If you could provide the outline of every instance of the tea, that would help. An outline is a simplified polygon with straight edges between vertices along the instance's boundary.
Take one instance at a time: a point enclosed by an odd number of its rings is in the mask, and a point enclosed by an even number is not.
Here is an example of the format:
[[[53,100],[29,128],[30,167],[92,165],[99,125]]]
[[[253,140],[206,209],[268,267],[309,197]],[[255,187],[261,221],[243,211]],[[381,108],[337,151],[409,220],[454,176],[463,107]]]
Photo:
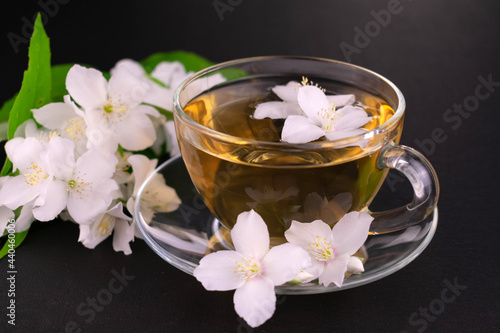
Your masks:
[[[378,151],[369,144],[346,146],[334,149],[312,148],[303,149],[298,145],[294,146],[272,145],[280,141],[284,119],[254,119],[253,114],[258,103],[280,99],[270,89],[277,85],[283,85],[292,80],[300,82],[300,77],[281,77],[243,80],[218,87],[196,97],[184,107],[184,111],[191,119],[210,129],[236,137],[234,145],[202,132],[195,132],[184,126],[178,126],[178,134],[182,155],[194,184],[204,199],[207,206],[222,223],[230,229],[235,224],[237,216],[242,212],[253,209],[260,214],[268,226],[273,246],[285,242],[283,234],[293,220],[308,222],[319,219],[334,225],[346,212],[365,210],[373,199],[387,171],[377,168]],[[394,113],[392,107],[381,98],[360,89],[333,81],[317,80],[309,78],[320,85],[328,95],[343,94],[354,94],[356,99],[355,106],[361,106],[373,119],[362,128],[369,130],[375,128],[390,118]],[[401,121],[393,136],[395,142],[399,141],[402,127]]]

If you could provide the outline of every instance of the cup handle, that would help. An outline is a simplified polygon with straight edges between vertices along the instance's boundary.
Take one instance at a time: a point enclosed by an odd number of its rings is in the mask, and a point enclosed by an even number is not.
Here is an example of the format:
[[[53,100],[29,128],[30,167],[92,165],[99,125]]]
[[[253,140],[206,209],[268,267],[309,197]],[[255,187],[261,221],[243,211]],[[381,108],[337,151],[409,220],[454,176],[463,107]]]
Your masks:
[[[420,153],[414,149],[409,147],[392,143],[388,143],[382,149],[376,166],[381,169],[387,168],[396,169],[406,176],[413,188],[414,194],[414,198],[410,204],[395,209],[379,212],[370,212],[374,219],[370,228],[370,234],[380,234],[395,231],[406,228],[419,223],[429,216],[433,211],[437,203],[439,195],[439,185],[437,176],[434,169],[426,158]]]

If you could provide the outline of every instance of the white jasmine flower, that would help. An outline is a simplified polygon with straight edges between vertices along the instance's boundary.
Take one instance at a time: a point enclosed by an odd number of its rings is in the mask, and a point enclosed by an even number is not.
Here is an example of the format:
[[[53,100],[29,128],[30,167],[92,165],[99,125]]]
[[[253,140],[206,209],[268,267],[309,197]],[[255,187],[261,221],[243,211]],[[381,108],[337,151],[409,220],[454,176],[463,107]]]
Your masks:
[[[13,210],[5,206],[0,206],[0,235],[3,235],[5,229],[7,225],[9,220],[15,219],[15,232],[21,232],[29,229],[34,219],[32,212],[33,201],[25,204],[21,210],[20,214],[16,220],[15,215]],[[13,177],[5,176],[0,178],[0,188],[2,188],[4,184]]]
[[[254,210],[240,214],[235,225],[231,231],[231,237],[236,251],[227,250],[215,252],[206,256],[201,260],[199,265],[194,271],[194,275],[203,285],[208,290],[224,291],[236,289],[234,296],[235,309],[238,315],[244,319],[251,327],[259,326],[271,317],[275,310],[276,297],[274,287],[285,283],[291,280],[300,273],[303,268],[308,267],[311,263],[310,256],[300,247],[287,243],[269,249],[270,242],[268,229],[264,221]]]
[[[88,248],[92,249],[99,244],[113,233],[113,247],[116,252],[122,251],[127,255],[132,253],[129,243],[134,240],[134,226],[131,222],[132,219],[123,213],[123,204],[120,202],[105,212],[96,217],[92,223],[87,225],[83,224],[80,224],[80,232],[79,241]]]
[[[259,119],[269,118],[274,119],[285,119],[289,116],[294,115],[304,115],[304,113],[298,102],[298,96],[299,90],[303,85],[295,81],[291,81],[284,85],[278,85],[272,88],[272,91],[283,101],[274,101],[261,103],[257,105],[254,114],[254,118]],[[348,94],[344,95],[332,95],[326,96],[329,103],[333,103],[337,107],[341,107],[345,105],[349,105],[355,103],[355,96],[352,94]]]
[[[151,73],[149,76],[159,82],[148,79],[148,75],[140,63],[130,59],[124,59],[119,61],[111,71],[112,74],[121,68],[125,68],[139,79],[143,81],[149,88],[144,97],[144,102],[164,109],[169,111],[173,111],[173,95],[176,88],[187,78],[194,74],[194,72],[186,72],[184,66],[179,61],[169,62],[160,62]]]
[[[312,259],[312,266],[305,270],[314,276],[319,278],[319,283],[327,287],[330,283],[334,283],[340,287],[342,286],[345,274],[348,270],[353,273],[359,273],[363,271],[362,264],[358,258],[352,258],[352,255],[356,253],[366,240],[368,235],[370,225],[373,219],[369,214],[361,212],[351,212],[347,214],[331,229],[329,225],[322,221],[318,220],[308,223],[301,223],[293,220],[291,227],[285,232],[285,236],[288,241],[308,251]]]
[[[178,86],[185,80],[194,74],[194,72],[187,72],[181,62],[177,61],[169,62],[165,61],[158,63],[154,70],[148,75],[140,63],[130,59],[123,59],[117,63],[111,71],[112,75],[117,70],[121,68],[126,68],[129,72],[134,74],[143,84],[148,87],[148,91],[145,95],[144,102],[161,108],[168,111],[173,111],[173,95]],[[213,86],[226,80],[220,73],[217,73],[198,80],[192,83],[192,91],[203,91]],[[188,100],[196,96],[186,96],[186,100]]]
[[[97,148],[90,149],[76,160],[73,153],[74,145],[72,141],[60,138],[53,138],[47,145],[47,150],[42,156],[50,168],[49,174],[53,177],[54,186],[48,189],[44,201],[34,205],[41,206],[33,210],[35,217],[41,220],[51,220],[67,206],[68,212],[77,223],[84,224],[89,224],[100,214],[108,208],[113,198],[113,192],[119,188],[112,178],[117,160],[115,156]]]
[[[165,180],[161,174],[156,173],[152,178],[148,184],[148,186],[142,193],[140,205],[141,209],[141,213],[147,222],[150,222],[155,213],[160,212],[168,212],[176,210],[179,206],[181,202],[174,189],[165,184]],[[146,156],[137,154],[129,157],[128,161],[132,167],[134,180],[134,188],[132,196],[127,200],[127,207],[131,214],[134,214],[135,199],[140,188],[149,175],[155,170],[157,163],[157,159],[149,160]]]
[[[334,104],[329,102],[322,90],[315,86],[304,86],[299,88],[298,97],[298,102],[301,108],[304,112],[306,116],[294,115],[289,116],[285,121],[282,133],[282,140],[291,143],[305,143],[316,140],[324,136],[329,140],[336,140],[364,133],[366,130],[359,128],[372,120],[362,108],[353,106],[346,106],[337,110]]]
[[[125,149],[134,151],[145,149],[153,144],[155,140],[155,129],[149,116],[158,117],[159,113],[156,109],[150,106],[141,104],[147,91],[148,87],[125,67],[118,68],[113,73],[108,83],[100,71],[90,68],[85,68],[75,64],[69,71],[66,80],[66,87],[71,97],[85,112],[87,124],[87,136],[93,147],[109,142],[114,149],[109,149],[113,152],[116,151],[116,144],[120,144]]]
[[[173,111],[173,95],[177,87],[186,79],[194,74],[194,72],[186,72],[184,67],[180,62],[176,61],[174,62],[160,62],[151,73],[151,77],[156,79],[165,85],[164,87],[156,88],[151,94],[149,94],[146,101],[152,105],[156,105],[166,110]]]
[[[72,140],[75,144],[75,151],[78,157],[87,150],[86,122],[84,118],[85,114],[71,101],[69,95],[64,96],[64,102],[50,103],[38,109],[34,109],[32,110],[35,120],[46,128],[53,131],[57,131],[61,137]]]
[[[44,149],[44,145],[40,141],[33,137],[24,138],[18,137],[10,140],[5,144],[5,148],[8,158],[13,162],[13,171],[19,170],[20,175],[9,178],[5,183],[0,190],[0,204],[5,206],[12,210],[14,210],[37,199],[41,192],[45,192],[46,187],[46,183],[53,181],[49,176],[49,172],[48,167],[41,157],[41,153]]]

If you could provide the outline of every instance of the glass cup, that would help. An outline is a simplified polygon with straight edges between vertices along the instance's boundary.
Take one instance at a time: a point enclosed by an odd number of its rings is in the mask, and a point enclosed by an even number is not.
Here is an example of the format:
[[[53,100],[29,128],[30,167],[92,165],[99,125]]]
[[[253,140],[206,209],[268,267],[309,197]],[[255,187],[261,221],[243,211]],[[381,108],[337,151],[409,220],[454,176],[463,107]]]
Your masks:
[[[343,62],[317,58],[290,56],[270,56],[236,60],[216,65],[199,72],[179,86],[174,95],[174,117],[177,136],[182,156],[193,183],[214,216],[229,230],[233,227],[239,214],[252,208],[261,215],[268,226],[272,246],[285,242],[284,233],[293,221],[308,222],[320,219],[333,226],[348,211],[366,211],[374,217],[370,230],[371,234],[387,233],[403,229],[421,222],[435,209],[439,193],[439,185],[434,169],[423,155],[411,148],[399,144],[403,126],[405,101],[401,91],[387,79],[369,70]],[[253,122],[251,112],[257,104],[274,98],[271,88],[276,85],[283,85],[292,80],[300,82],[304,76],[325,89],[326,94],[353,94],[366,106],[374,120],[364,133],[332,141],[323,140],[293,145],[278,139],[274,130],[280,123],[269,119]],[[368,208],[391,168],[399,171],[407,177],[413,187],[414,197],[410,204],[389,211],[371,212]]]

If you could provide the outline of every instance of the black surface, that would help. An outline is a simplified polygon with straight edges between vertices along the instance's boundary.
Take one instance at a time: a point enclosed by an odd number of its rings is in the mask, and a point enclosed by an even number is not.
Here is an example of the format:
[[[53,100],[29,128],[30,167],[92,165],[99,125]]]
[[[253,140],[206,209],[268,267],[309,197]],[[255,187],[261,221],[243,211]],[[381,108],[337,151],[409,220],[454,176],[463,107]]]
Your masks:
[[[392,80],[404,93],[408,106],[402,143],[416,147],[416,142],[428,139],[437,127],[444,131],[447,139],[426,153],[440,177],[439,227],[434,239],[422,255],[404,269],[384,279],[362,287],[331,294],[280,297],[275,316],[261,327],[251,330],[235,315],[231,292],[207,292],[195,279],[168,265],[141,240],[135,240],[130,257],[114,252],[109,239],[91,251],[78,243],[78,226],[64,222],[35,223],[26,240],[16,251],[16,326],[7,325],[6,260],[0,261],[0,332],[62,332],[74,322],[84,332],[431,332],[500,332],[498,241],[500,233],[497,204],[499,196],[498,143],[500,116],[500,85],[461,123],[448,122],[442,117],[448,109],[474,95],[481,76],[500,83],[500,3],[496,1],[449,1],[401,0],[400,12],[351,58],[351,62],[373,70]],[[224,20],[220,21],[212,1],[61,1],[57,12],[49,18],[46,28],[51,41],[53,64],[75,62],[90,64],[107,71],[120,59],[130,57],[139,60],[155,52],[182,49],[198,53],[216,62],[257,55],[298,54],[346,60],[339,45],[343,42],[355,45],[356,27],[363,29],[374,18],[372,13],[387,9],[389,1],[263,1],[233,0],[233,10],[224,13]],[[1,11],[1,101],[18,91],[27,62],[27,45],[20,45],[17,54],[7,38],[9,31],[22,36],[23,18],[30,19],[41,6],[37,2],[18,1],[6,3]],[[88,306],[78,309],[79,305],[106,289],[113,276],[113,270],[135,277],[92,318]],[[442,296],[452,298],[445,281],[467,286],[448,304],[439,302]],[[438,314],[419,315],[430,305]]]

